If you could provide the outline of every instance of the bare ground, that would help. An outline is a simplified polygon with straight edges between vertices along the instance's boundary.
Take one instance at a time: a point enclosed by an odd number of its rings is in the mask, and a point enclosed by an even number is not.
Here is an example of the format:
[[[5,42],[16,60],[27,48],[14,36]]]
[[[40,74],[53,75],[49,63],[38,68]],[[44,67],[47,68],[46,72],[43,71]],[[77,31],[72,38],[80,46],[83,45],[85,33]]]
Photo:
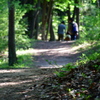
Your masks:
[[[37,45],[34,50],[35,54],[35,61],[36,59],[35,65],[41,68],[49,68],[60,67],[68,63],[72,62],[76,62],[76,60],[78,60],[80,55],[82,54],[77,52],[77,48],[73,47],[74,41],[61,41],[63,42],[57,41],[52,41],[50,42],[38,42]]]
[[[61,66],[71,62],[75,63],[77,59],[78,60],[81,53],[78,53],[76,48],[75,48],[72,46],[74,42],[75,41],[61,41],[63,42],[57,41],[53,41],[49,42],[45,41],[46,42],[41,41],[40,40],[34,48],[33,51],[33,66],[32,68],[20,69],[13,69],[5,70],[7,69],[2,70],[1,68],[0,73],[0,100],[44,100],[42,99],[38,99],[35,97],[39,95],[35,90],[34,92],[34,88],[44,81],[46,77],[52,76],[53,74],[53,70],[55,70],[55,68],[61,67]]]

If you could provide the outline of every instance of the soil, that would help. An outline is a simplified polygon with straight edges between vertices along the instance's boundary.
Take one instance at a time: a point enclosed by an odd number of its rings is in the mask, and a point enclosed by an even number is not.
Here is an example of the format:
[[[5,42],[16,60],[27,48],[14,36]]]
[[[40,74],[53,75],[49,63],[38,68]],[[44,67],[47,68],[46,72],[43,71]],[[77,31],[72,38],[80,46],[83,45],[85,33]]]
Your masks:
[[[36,44],[33,48],[33,66],[29,68],[21,69],[1,69],[0,72],[0,100],[44,100],[42,99],[37,99],[36,96],[40,95],[33,89],[41,84],[47,77],[48,77],[52,76],[55,69],[61,67],[66,64],[69,63],[74,63],[78,60],[81,53],[78,53],[77,49],[74,47],[73,46],[73,45],[75,41],[40,41],[36,43]]]
[[[77,60],[78,60],[80,55],[82,54],[77,52],[77,51],[73,46],[73,45],[75,41],[52,41],[46,42],[48,41],[42,42],[41,41],[37,43],[37,47],[36,45],[34,49],[35,57],[34,55],[35,59],[35,66],[42,68],[48,68],[61,67],[66,64],[71,62],[75,63],[76,61]]]

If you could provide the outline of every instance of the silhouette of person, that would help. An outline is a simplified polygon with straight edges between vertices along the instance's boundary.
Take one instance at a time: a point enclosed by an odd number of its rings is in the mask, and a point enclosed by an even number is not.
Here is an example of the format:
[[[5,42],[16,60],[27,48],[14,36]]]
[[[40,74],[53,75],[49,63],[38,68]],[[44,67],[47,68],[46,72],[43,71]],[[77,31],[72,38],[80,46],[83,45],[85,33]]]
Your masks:
[[[64,38],[64,32],[65,34],[64,30],[66,29],[65,22],[63,20],[58,26],[58,41],[65,39]]]
[[[71,35],[71,40],[76,40],[76,36],[78,35],[78,26],[76,22],[74,22],[73,18],[69,18],[68,23],[68,28],[67,32]]]

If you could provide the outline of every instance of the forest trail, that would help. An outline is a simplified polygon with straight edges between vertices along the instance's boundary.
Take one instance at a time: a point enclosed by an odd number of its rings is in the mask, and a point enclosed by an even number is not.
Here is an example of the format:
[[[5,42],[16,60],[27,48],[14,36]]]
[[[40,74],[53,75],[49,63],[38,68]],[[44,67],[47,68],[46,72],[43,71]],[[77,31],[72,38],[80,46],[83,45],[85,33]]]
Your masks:
[[[0,100],[38,100],[36,96],[36,95],[40,95],[39,94],[37,90],[36,92],[34,88],[40,84],[45,80],[45,78],[49,77],[53,75],[53,70],[54,68],[59,66],[60,68],[63,65],[68,64],[66,63],[74,62],[78,59],[81,54],[77,52],[77,48],[73,47],[74,41],[61,41],[63,42],[57,41],[52,41],[48,42],[44,41],[38,41],[34,47],[33,48],[33,67],[29,68],[21,69],[1,69],[0,72]],[[53,63],[53,65],[49,64],[46,60],[47,60]],[[56,62],[57,64],[57,65],[55,64]],[[41,100],[43,99],[38,99]]]
[[[34,48],[34,52],[32,52],[36,55],[34,56],[35,60],[35,66],[43,68],[48,68],[63,67],[61,66],[68,64],[66,63],[76,62],[77,59],[78,61],[80,54],[81,56],[81,54],[77,52],[77,48],[73,47],[73,45],[75,41],[48,41],[42,42],[44,41],[39,41],[35,47],[32,48]]]

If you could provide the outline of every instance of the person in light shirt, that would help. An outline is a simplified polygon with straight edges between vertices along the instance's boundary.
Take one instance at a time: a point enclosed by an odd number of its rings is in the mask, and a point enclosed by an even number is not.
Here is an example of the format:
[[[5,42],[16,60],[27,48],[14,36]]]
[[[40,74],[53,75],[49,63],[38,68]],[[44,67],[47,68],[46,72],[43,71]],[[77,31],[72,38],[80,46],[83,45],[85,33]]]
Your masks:
[[[71,35],[71,40],[76,40],[76,36],[78,35],[78,24],[75,22],[74,22],[73,18],[69,18],[68,23],[68,28],[67,32]]]

